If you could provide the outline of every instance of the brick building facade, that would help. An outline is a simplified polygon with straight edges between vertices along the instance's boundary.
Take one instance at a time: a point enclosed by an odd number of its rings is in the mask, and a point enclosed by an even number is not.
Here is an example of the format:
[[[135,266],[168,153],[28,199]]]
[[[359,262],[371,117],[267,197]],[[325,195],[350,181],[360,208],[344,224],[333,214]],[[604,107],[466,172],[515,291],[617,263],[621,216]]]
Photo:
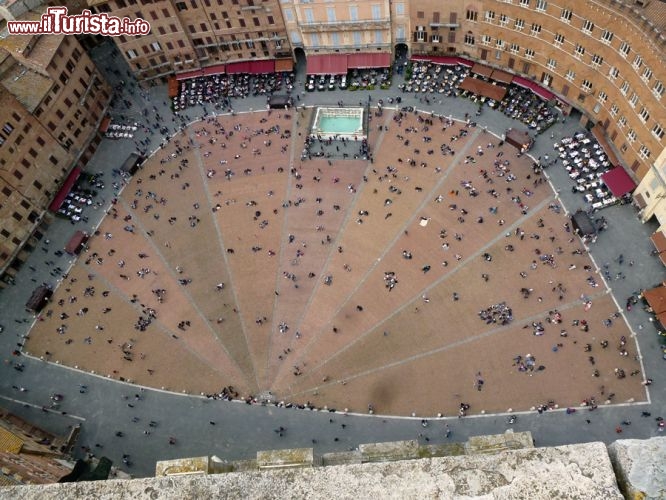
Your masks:
[[[85,165],[92,156],[102,137],[97,131],[111,97],[111,89],[100,76],[94,64],[74,37],[49,35],[45,36],[11,36],[0,38],[0,284],[9,282],[40,237],[39,225],[43,223],[47,206],[72,168]],[[37,19],[41,13],[39,9],[27,13],[21,17]]]
[[[291,53],[278,0],[89,0],[90,9],[95,12],[106,12],[119,17],[141,18],[151,23],[151,32],[144,36],[121,36],[114,39],[137,79],[144,81],[163,80],[171,74],[232,62],[278,58]]]
[[[639,181],[649,174],[664,189],[666,177],[663,161],[660,166],[654,162],[664,149],[664,128],[666,124],[664,56],[666,38],[662,33],[666,27],[666,4],[658,1],[602,0],[590,1],[562,0],[490,0],[467,2],[456,0],[444,3],[428,0],[410,2],[411,54],[456,54],[527,77],[554,92],[560,100],[580,110],[584,114],[583,123],[597,124],[603,130],[625,164]]]

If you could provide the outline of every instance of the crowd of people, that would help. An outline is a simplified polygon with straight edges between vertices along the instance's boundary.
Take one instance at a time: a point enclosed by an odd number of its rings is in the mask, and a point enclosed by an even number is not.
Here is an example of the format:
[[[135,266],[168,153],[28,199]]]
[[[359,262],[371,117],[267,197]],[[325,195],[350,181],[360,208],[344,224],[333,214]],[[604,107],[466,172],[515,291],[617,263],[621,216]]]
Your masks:
[[[501,112],[511,118],[519,120],[537,133],[541,133],[557,122],[557,112],[552,105],[530,90],[513,83],[507,84],[503,83],[497,84],[507,89],[506,95],[499,102],[492,99],[481,98],[467,89],[463,91],[459,87],[463,80],[472,75],[470,67],[460,64],[444,65],[425,61],[412,61],[412,69],[411,78],[404,84],[399,85],[402,92],[412,92],[418,95],[424,95],[426,103],[437,100],[439,95],[450,97],[458,96],[463,97],[471,97],[480,106],[477,114],[481,114],[481,109],[486,105]],[[488,77],[479,77],[485,81],[492,81]]]
[[[251,75],[246,73],[213,75],[209,76],[199,76],[179,81],[178,95],[173,98],[172,104],[175,111],[181,111],[191,107],[206,104],[212,104],[215,108],[224,110],[230,108],[232,98],[245,98],[249,96],[269,96],[276,92],[284,92],[290,95],[294,86],[294,77],[292,72],[278,73]]]
[[[181,173],[191,167],[183,154],[196,148],[204,159],[210,151],[224,152],[229,144],[243,144],[249,158],[257,158],[271,148],[284,148],[282,143],[292,135],[268,113],[262,127],[250,129],[237,119],[230,123],[223,118],[204,115],[194,129],[194,139],[169,137],[170,130],[146,109],[147,124],[144,131],[148,137],[163,136],[161,147],[170,153],[163,156],[163,164],[146,178],[140,172],[133,182],[129,213],[119,209],[120,190],[129,182],[126,178],[116,177],[117,193],[109,213],[111,217],[122,217],[131,234],[144,230],[136,224],[137,215],[149,214],[155,222],[196,228],[203,210],[210,209],[214,212],[238,201],[220,191],[211,196],[212,203],[198,198],[189,199],[191,185],[181,180]],[[499,200],[509,200],[522,216],[531,216],[529,201],[536,190],[543,189],[543,178],[539,172],[520,173],[507,146],[489,135],[486,143],[464,159],[464,167],[470,173],[458,188],[435,198],[456,215],[452,226],[439,232],[439,246],[459,263],[465,258],[465,231],[470,222],[487,227],[504,225],[506,216],[498,210]],[[442,162],[455,156],[461,141],[475,130],[470,117],[462,122],[436,115],[415,114],[410,109],[395,112],[390,128],[398,144],[413,149],[408,156],[401,155],[388,164],[370,167],[368,177],[391,186],[385,205],[390,206],[401,192],[395,181],[409,177],[410,168],[431,169],[442,173]],[[538,225],[540,233],[517,229],[503,250],[522,257],[526,254],[535,254],[526,259],[522,279],[544,264],[553,267],[556,261],[576,252],[578,243],[574,238],[564,239],[550,228]],[[150,248],[141,249],[135,268],[125,269],[127,262],[115,254],[123,251],[111,234],[103,232],[95,235],[109,246],[107,253],[86,254],[84,262],[86,266],[103,266],[123,279],[145,279],[153,274]],[[64,338],[71,332],[70,325],[76,318],[67,316],[67,312],[80,298],[107,297],[109,290],[96,294],[92,272],[87,283],[77,283],[76,279],[63,273],[64,297],[45,313],[45,319],[55,314],[61,319],[54,332]],[[218,165],[207,164],[205,175],[208,180],[223,175],[229,182],[236,176],[246,176],[265,171],[250,163],[244,164],[240,156],[220,160]],[[136,332],[144,332],[159,320],[159,310],[149,305],[147,298],[133,294],[129,300],[138,314],[130,319]],[[203,102],[224,102],[225,97],[248,94],[251,90],[243,80],[234,81],[234,90],[229,94],[229,82],[217,90],[213,88],[186,100],[188,106]],[[479,311],[479,318],[487,324],[508,325],[513,319],[513,310],[503,301]],[[159,185],[168,181],[181,187],[183,197],[191,201],[187,213],[172,213],[170,200],[159,194]],[[507,290],[506,296],[545,296],[552,284],[552,292],[562,301],[568,290],[560,283],[547,283],[539,290],[526,287]],[[219,393],[207,395],[213,399],[242,400],[249,404],[266,404],[260,396],[241,394],[228,384]],[[145,353],[136,353],[134,342],[130,338],[128,342],[117,342],[119,362],[144,361]],[[520,372],[544,371],[532,354],[516,356],[514,364]],[[535,335],[543,334],[548,325],[559,325],[563,318],[555,311],[533,325]],[[482,282],[490,283],[494,273],[492,253],[486,252],[483,257],[489,266],[479,273]],[[173,292],[165,285],[160,285],[151,291],[158,304],[167,303]],[[385,273],[383,285],[390,291],[398,284],[397,270]],[[193,280],[177,265],[177,281],[180,286],[189,286]],[[273,404],[310,410],[316,407],[309,401],[303,404],[279,401]],[[280,322],[280,334],[290,333],[300,339],[301,331]],[[297,168],[286,170],[302,184],[320,181],[301,178]],[[174,118],[169,126],[182,132],[185,118]],[[581,281],[593,279],[591,269],[579,267]],[[284,201],[289,207],[305,205],[305,197]],[[465,417],[472,406],[467,403],[459,403],[459,417]],[[268,221],[268,216],[248,200],[250,207],[258,213],[257,219]],[[184,333],[190,326],[189,319],[184,319],[174,327]],[[537,406],[539,413],[556,407],[551,401]],[[413,260],[412,250],[403,250],[402,255],[406,263]],[[559,345],[565,342],[564,328],[557,326]],[[476,375],[473,386],[478,390],[484,385],[484,379]],[[624,379],[625,368],[619,366],[615,375],[618,381]],[[333,275],[325,275],[324,284],[335,287]],[[299,377],[309,369],[298,365],[293,375]],[[469,299],[457,291],[452,295],[455,302]],[[424,275],[431,271],[431,265],[418,262]],[[252,252],[274,250],[255,247],[237,251]],[[211,293],[225,290],[224,283],[211,287]],[[590,328],[585,319],[576,319],[576,326]],[[139,398],[126,403],[131,409],[143,398],[139,393]],[[88,308],[80,307],[76,317],[87,315]],[[157,424],[150,420],[145,431],[150,433]],[[549,240],[554,250],[545,250],[541,245]],[[335,236],[327,235],[326,244],[334,244]],[[552,203],[549,208],[559,214],[560,206]],[[604,327],[611,327],[616,317],[610,317]],[[97,332],[101,335],[107,325],[100,323]],[[430,304],[430,296],[423,294],[423,303]],[[170,436],[169,444],[176,445],[176,437]],[[356,186],[348,186],[351,195],[356,192]],[[369,413],[375,413],[375,405],[369,404]],[[442,259],[442,266],[449,267],[449,260]],[[225,318],[221,315],[213,320],[222,323]],[[123,459],[128,466],[131,458],[126,454]],[[125,431],[117,430],[116,436],[123,437]],[[265,168],[280,172],[276,165]],[[114,377],[123,378],[119,371],[114,371]],[[360,221],[369,214],[359,212]],[[106,304],[103,314],[112,313]],[[155,368],[147,368],[147,374],[152,375]],[[49,360],[52,355],[48,350],[44,355]],[[227,247],[229,255],[237,250]],[[288,149],[281,149],[281,153],[287,156]],[[168,248],[169,241],[159,243]],[[619,350],[621,359],[628,357]],[[297,285],[297,280],[284,276]],[[329,147],[341,146],[330,142]],[[322,231],[316,230],[318,240]]]

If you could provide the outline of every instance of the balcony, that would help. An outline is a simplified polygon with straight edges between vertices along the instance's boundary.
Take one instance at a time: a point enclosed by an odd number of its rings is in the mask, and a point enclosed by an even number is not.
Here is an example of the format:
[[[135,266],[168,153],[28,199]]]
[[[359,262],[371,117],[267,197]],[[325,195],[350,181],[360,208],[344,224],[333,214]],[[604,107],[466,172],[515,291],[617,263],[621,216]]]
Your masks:
[[[358,31],[367,30],[390,29],[390,18],[383,18],[381,19],[372,19],[345,21],[319,22],[300,22],[299,26],[302,32],[305,33],[338,31]]]

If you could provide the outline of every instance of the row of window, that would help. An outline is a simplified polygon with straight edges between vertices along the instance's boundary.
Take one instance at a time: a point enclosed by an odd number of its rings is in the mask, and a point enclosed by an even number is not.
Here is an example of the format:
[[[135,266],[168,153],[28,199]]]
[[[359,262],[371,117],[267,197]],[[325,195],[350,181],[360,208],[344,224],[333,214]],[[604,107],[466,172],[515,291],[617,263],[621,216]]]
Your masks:
[[[640,73],[641,78],[648,84],[653,74],[651,68],[643,65],[643,59],[640,54],[636,54],[632,63],[633,68]],[[631,51],[631,45],[626,41],[622,41],[617,50],[621,56],[626,59]],[[581,30],[590,36],[596,27],[592,21],[584,19],[581,26]],[[605,29],[601,31],[600,39],[602,43],[609,44],[613,41],[614,35],[611,31]],[[580,59],[585,55],[585,47],[577,42],[574,48],[573,56]],[[541,26],[537,23],[532,23],[530,30],[531,36],[538,36],[541,32]],[[565,41],[565,37],[560,33],[556,33],[554,37],[554,45],[561,47]],[[561,19],[566,22],[570,21],[573,14],[571,10],[562,9]],[[485,11],[485,21],[491,23],[495,21],[496,15],[494,11]],[[514,28],[519,31],[523,30],[525,26],[525,21],[521,19],[514,19]],[[594,55],[592,59],[592,65],[596,67],[600,66],[603,61],[602,56]],[[507,26],[509,22],[509,18],[504,14],[500,14],[498,23],[502,26]],[[476,21],[477,16],[475,11],[467,10],[467,19]],[[659,92],[655,92],[655,95],[660,98]]]
[[[371,7],[371,20],[383,20],[381,4],[373,4]],[[348,19],[343,20],[355,21],[359,21],[359,13],[358,6],[350,5],[348,8]],[[314,10],[308,7],[303,9],[303,13],[306,23],[313,23],[318,22],[315,18]],[[337,22],[336,7],[326,7],[326,18],[327,22]],[[424,14],[421,10],[417,12],[417,17],[422,18]],[[403,15],[398,12],[398,7],[396,7],[396,13],[399,15]],[[400,8],[404,15],[404,5]],[[290,23],[293,20],[287,19]]]
[[[358,47],[364,44],[363,32],[358,31],[351,32],[353,45]],[[364,43],[384,44],[384,30],[374,30],[373,35],[372,42],[366,42]],[[334,47],[341,46],[341,41],[338,33],[333,32],[329,34],[330,44]],[[318,47],[322,45],[319,34],[315,33],[310,33],[310,44],[314,47]],[[419,35],[417,41],[425,42],[425,31],[419,31],[414,33]],[[436,43],[440,41],[439,36],[433,35],[430,40]]]

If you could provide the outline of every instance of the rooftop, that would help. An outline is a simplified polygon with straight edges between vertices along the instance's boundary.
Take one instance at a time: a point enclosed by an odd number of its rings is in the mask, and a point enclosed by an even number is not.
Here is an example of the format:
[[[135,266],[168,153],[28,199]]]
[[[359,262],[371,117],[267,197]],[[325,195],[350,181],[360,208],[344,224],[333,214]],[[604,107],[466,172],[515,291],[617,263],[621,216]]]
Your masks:
[[[17,61],[12,67],[0,75],[0,81],[3,87],[31,112],[35,110],[54,83],[50,78],[24,66]],[[4,59],[5,51],[0,48],[0,59]]]

